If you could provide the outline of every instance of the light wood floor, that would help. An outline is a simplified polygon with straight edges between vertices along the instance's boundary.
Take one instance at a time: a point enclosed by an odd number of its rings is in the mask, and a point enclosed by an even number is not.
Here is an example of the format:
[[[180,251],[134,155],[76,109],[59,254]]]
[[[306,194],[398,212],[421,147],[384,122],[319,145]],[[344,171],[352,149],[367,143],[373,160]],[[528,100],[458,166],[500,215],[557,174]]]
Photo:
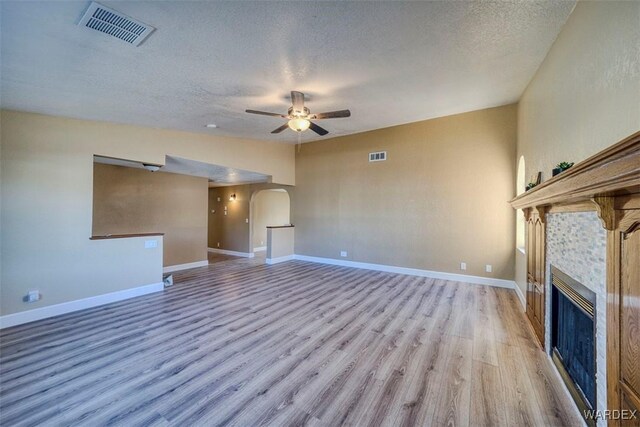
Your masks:
[[[581,425],[578,415],[544,353],[536,347],[513,290],[293,261],[272,266],[245,259],[218,262],[206,267],[175,273],[175,286],[160,293],[4,330],[1,334],[0,425],[150,425],[203,426],[310,425],[314,426],[357,425],[421,426],[426,425]]]

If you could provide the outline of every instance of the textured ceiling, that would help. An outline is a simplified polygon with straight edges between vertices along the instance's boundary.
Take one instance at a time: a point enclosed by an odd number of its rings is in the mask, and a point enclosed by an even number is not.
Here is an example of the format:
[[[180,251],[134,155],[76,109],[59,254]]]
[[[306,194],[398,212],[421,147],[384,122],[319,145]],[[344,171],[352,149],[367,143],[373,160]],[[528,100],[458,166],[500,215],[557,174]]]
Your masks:
[[[156,27],[156,31],[138,47],[76,25],[90,3],[77,1],[1,2],[1,101],[3,108],[88,119],[295,143],[298,137],[290,130],[276,136],[268,132],[284,123],[282,119],[245,114],[247,108],[286,113],[289,90],[305,91],[312,113],[350,108],[352,118],[320,121],[332,137],[510,103],[517,101],[571,12],[575,2],[526,0],[489,2],[254,2],[106,1],[101,3]],[[309,131],[302,134],[302,142],[321,138]],[[204,129],[205,123],[216,123],[219,129]]]

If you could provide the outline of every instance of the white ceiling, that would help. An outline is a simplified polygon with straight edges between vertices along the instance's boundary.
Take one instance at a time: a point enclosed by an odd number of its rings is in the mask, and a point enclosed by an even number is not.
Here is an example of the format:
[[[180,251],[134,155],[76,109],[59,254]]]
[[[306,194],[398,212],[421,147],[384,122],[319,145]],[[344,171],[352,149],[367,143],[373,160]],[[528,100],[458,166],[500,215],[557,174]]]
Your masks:
[[[325,120],[318,123],[336,136],[517,102],[575,5],[575,1],[521,1],[431,2],[257,2],[105,1],[101,3],[157,28],[138,48],[110,36],[76,26],[90,2],[80,1],[1,1],[1,105],[5,108],[71,117],[295,143],[297,134],[288,130],[276,136],[268,133],[283,123],[282,119],[245,114],[247,108],[286,113],[289,90],[301,90],[310,96],[307,105],[313,113],[351,108],[352,118]],[[309,131],[302,135],[303,142],[322,138]],[[218,129],[204,129],[206,123],[217,123]]]
[[[165,156],[165,164],[160,168],[158,172],[167,172],[194,176],[208,178],[210,187],[224,186],[250,183],[271,182],[271,177],[267,175],[255,172],[218,165],[210,164],[183,158],[172,156]],[[129,167],[143,169],[143,163],[130,160],[118,159],[95,155],[94,162],[98,163]]]

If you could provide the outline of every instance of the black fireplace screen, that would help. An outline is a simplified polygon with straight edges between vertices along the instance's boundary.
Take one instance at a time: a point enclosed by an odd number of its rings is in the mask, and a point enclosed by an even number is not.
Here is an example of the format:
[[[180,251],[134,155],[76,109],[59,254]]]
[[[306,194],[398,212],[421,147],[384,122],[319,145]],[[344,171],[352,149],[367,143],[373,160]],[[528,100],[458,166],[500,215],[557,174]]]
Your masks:
[[[584,289],[577,288],[573,283],[573,289],[566,288],[568,279],[558,280],[556,271],[556,280],[551,279],[553,283],[552,294],[552,347],[559,357],[571,379],[578,387],[591,408],[595,407],[596,392],[594,314],[592,305],[591,310],[585,306]],[[595,295],[588,295],[588,299],[595,299]],[[583,286],[576,282],[579,287]]]

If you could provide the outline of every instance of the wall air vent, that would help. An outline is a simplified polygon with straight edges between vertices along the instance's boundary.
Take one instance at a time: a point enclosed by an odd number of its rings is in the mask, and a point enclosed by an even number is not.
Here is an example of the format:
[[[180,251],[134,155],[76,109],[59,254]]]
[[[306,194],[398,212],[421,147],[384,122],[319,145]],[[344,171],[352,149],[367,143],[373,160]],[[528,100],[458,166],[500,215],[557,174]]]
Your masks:
[[[375,152],[369,153],[369,162],[374,162],[385,161],[387,158],[387,152],[385,151],[381,151],[379,152]]]
[[[78,24],[79,26],[89,28],[112,36],[136,46],[140,45],[154,29],[154,28],[142,22],[129,17],[121,13],[93,1]]]

